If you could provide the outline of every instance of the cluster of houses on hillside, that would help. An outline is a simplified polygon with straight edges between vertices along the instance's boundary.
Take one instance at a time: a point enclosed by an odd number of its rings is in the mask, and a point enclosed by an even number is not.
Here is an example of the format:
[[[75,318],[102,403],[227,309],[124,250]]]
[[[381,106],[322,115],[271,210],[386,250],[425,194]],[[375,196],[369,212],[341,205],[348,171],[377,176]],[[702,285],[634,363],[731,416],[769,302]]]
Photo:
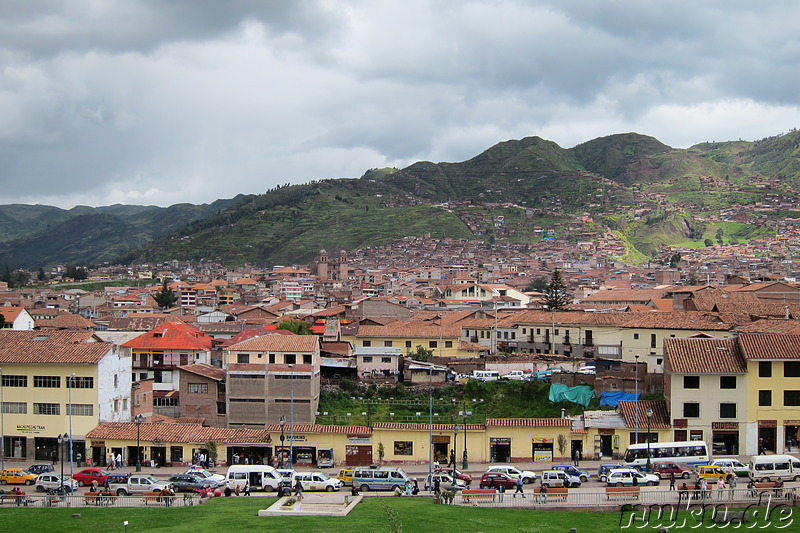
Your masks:
[[[265,462],[280,454],[299,464],[315,464],[321,451],[344,464],[367,464],[383,443],[387,461],[426,461],[432,445],[436,454],[458,445],[477,461],[551,460],[580,450],[584,457],[620,456],[630,443],[660,440],[702,440],[718,454],[739,455],[796,450],[800,419],[800,287],[779,281],[754,282],[730,276],[726,285],[655,285],[640,289],[608,277],[591,290],[579,292],[570,310],[553,312],[543,308],[540,294],[508,281],[518,277],[510,265],[476,276],[473,269],[454,265],[392,273],[391,281],[367,268],[355,280],[346,253],[329,258],[324,251],[310,268],[284,267],[265,272],[250,270],[204,280],[199,273],[167,284],[179,298],[173,309],[158,309],[153,297],[161,285],[111,287],[96,293],[67,289],[0,290],[5,329],[0,330],[0,368],[3,397],[3,447],[6,458],[45,460],[58,453],[58,438],[70,428],[75,454],[98,463],[112,450],[130,461],[139,453],[154,461],[177,463],[214,449],[222,462],[245,456]],[[382,385],[440,386],[477,370],[552,372],[553,383],[590,386],[598,393],[663,393],[663,400],[622,400],[613,408],[555,419],[490,419],[480,424],[464,424],[458,443],[451,424],[434,423],[432,444],[429,423],[373,420],[367,425],[318,424],[320,390],[344,378]],[[277,326],[288,320],[306,321],[312,334],[298,335]],[[596,367],[594,373],[576,372],[589,361]],[[669,271],[657,271],[660,281],[669,281]]]

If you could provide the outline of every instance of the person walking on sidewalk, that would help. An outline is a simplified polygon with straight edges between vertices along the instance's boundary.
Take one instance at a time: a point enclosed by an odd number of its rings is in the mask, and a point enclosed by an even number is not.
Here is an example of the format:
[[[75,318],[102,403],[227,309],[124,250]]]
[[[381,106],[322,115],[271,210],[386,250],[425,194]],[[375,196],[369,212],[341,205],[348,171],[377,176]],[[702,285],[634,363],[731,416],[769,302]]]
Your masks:
[[[671,491],[675,490],[675,484],[676,480],[674,472],[672,472],[670,473],[669,482],[670,480],[669,490]]]
[[[573,453],[573,459],[574,465],[575,467],[579,467],[579,462],[581,457],[580,450],[576,448]]]
[[[523,490],[523,481],[521,476],[516,479],[516,489],[513,495],[514,499],[518,493],[520,494],[522,498],[526,498],[525,497]]]

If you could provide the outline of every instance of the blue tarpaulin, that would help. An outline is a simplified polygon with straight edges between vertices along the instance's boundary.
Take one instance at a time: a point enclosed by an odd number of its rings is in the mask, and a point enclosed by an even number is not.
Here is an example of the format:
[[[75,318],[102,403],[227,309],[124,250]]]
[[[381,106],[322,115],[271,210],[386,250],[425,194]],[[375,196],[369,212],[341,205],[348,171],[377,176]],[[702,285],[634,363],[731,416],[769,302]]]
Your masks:
[[[595,396],[594,390],[590,387],[586,385],[582,385],[573,387],[569,387],[560,383],[555,383],[550,385],[549,398],[550,402],[568,401],[582,405],[586,408]]]
[[[637,400],[637,395],[634,393],[624,392],[618,391],[620,392],[605,392],[601,393],[600,398],[600,406],[608,405],[606,406],[616,407],[619,401]]]

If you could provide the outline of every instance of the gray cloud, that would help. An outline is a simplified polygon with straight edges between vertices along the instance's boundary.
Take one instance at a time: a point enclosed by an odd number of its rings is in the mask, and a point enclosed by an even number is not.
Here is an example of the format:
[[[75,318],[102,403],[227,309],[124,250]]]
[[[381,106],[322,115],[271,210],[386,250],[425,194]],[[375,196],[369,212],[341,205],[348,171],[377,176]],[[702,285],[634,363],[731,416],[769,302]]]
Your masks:
[[[417,160],[454,161],[466,159],[497,142],[536,134],[568,147],[602,135],[631,131],[652,135],[673,146],[683,147],[707,140],[754,139],[786,131],[800,123],[800,96],[796,89],[800,44],[793,25],[800,17],[800,4],[786,0],[756,5],[742,1],[675,2],[451,1],[195,1],[121,0],[114,2],[0,1],[0,165],[4,186],[1,202],[49,203],[66,207],[76,204],[208,202],[240,193],[258,193],[277,184],[330,177],[358,176],[371,167],[407,165]]]

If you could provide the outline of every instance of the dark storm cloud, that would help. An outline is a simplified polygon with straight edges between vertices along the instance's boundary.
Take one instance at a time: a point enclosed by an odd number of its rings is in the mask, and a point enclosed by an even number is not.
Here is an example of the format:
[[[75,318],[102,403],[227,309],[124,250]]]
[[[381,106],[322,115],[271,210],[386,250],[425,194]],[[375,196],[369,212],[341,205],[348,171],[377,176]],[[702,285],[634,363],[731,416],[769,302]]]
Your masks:
[[[468,158],[498,142],[535,134],[568,147],[599,136],[632,130],[651,135],[675,147],[714,139],[757,138],[785,131],[800,122],[797,82],[800,45],[794,26],[800,15],[800,4],[789,0],[754,4],[740,1],[507,1],[479,0],[245,1],[88,0],[0,2],[0,165],[4,186],[3,202],[75,204],[207,202],[241,193],[260,192],[277,184],[325,177],[360,176],[366,168],[407,165],[417,160],[456,161]]]

